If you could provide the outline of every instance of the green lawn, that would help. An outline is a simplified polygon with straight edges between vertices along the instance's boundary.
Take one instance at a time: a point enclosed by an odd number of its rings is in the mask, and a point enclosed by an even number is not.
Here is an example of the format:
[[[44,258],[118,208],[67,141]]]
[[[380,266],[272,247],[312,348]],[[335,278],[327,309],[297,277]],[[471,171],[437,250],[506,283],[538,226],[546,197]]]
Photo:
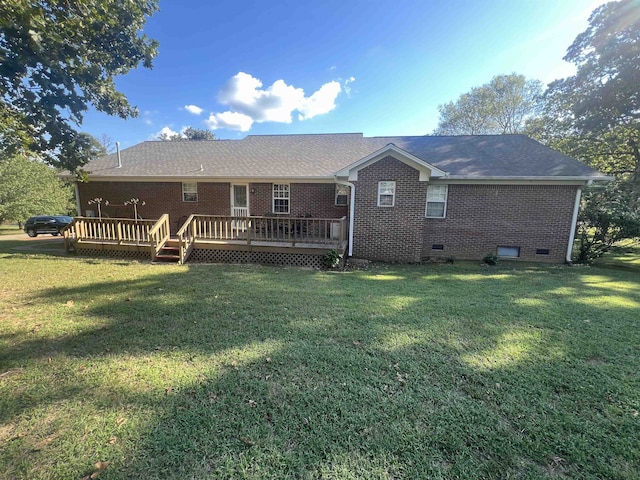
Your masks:
[[[24,233],[23,230],[16,225],[14,224],[0,224],[0,236],[3,235],[13,235],[17,234]]]
[[[487,267],[469,263],[416,266],[374,266],[360,271],[328,272],[255,266],[155,265],[127,261],[78,258],[9,250],[15,244],[0,240],[0,479],[78,479],[100,472],[100,479],[144,478],[367,479],[590,478],[637,479],[640,468],[640,277],[637,271],[584,267],[506,265]],[[93,465],[97,462],[110,462],[102,472]]]

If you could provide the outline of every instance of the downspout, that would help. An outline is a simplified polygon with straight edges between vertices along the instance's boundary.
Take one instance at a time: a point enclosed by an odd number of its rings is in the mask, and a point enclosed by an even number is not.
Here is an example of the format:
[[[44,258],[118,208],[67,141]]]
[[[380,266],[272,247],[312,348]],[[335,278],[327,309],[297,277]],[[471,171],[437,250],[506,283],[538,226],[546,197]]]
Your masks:
[[[576,194],[573,213],[571,225],[570,235],[568,243],[566,256],[565,259],[567,263],[572,263],[572,254],[575,237],[577,223],[577,219],[581,200],[581,195],[582,189],[581,187],[577,189]],[[587,186],[593,182],[590,179],[587,183]]]
[[[77,216],[82,216],[81,206],[80,201],[80,196],[79,192],[78,181],[74,181],[74,191],[75,195],[77,212]]]
[[[349,243],[348,256],[351,257],[353,250],[353,236],[354,228],[355,206],[355,185],[352,183],[346,181],[338,180],[338,178],[334,176],[335,181],[337,184],[344,185],[350,187],[350,196],[349,235]]]

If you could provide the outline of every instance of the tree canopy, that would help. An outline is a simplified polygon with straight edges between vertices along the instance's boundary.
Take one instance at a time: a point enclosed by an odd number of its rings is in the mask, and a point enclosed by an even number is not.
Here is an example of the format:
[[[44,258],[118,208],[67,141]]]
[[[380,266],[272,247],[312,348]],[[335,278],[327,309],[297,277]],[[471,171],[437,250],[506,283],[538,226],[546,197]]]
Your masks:
[[[622,0],[601,5],[590,16],[589,27],[576,38],[564,58],[578,67],[575,75],[552,83],[547,91],[548,105],[554,110],[550,113],[556,120],[565,124],[565,136],[572,136],[592,144],[591,148],[605,154],[609,161],[606,166],[600,153],[600,163],[593,166],[621,174],[630,173],[636,183],[640,182],[640,2],[636,0]]]
[[[37,152],[51,165],[74,170],[91,159],[91,146],[87,137],[80,135],[76,129],[82,122],[84,113],[90,104],[99,111],[125,118],[137,116],[137,109],[129,104],[124,94],[116,90],[114,80],[116,76],[124,74],[141,64],[150,69],[159,44],[141,33],[147,18],[158,9],[157,0],[104,1],[100,0],[1,0],[0,6],[0,152],[8,155],[18,152]]]
[[[623,0],[605,4],[595,9],[590,16],[588,28],[575,38],[564,59],[576,65],[576,75],[553,82],[547,90],[544,115],[528,125],[532,134],[551,146],[617,178],[604,188],[587,189],[579,218],[578,231],[579,244],[578,257],[579,261],[589,261],[602,255],[616,242],[623,238],[632,238],[640,234],[640,2],[636,0]]]
[[[0,221],[11,220],[22,223],[30,216],[41,214],[67,214],[74,210],[73,203],[73,191],[58,178],[53,168],[41,162],[21,155],[0,161],[0,207]]]
[[[162,133],[158,138],[164,141],[171,141],[194,140],[198,141],[203,140],[216,140],[215,135],[210,130],[206,129],[198,129],[191,127],[186,127],[182,132],[173,134]]]
[[[479,87],[474,87],[468,92],[461,95],[456,101],[440,105],[438,109],[440,114],[439,123],[434,133],[438,135],[510,134],[522,132],[526,119],[537,114],[541,103],[542,93],[542,84],[537,80],[528,80],[522,75],[514,74],[496,76],[488,83]]]

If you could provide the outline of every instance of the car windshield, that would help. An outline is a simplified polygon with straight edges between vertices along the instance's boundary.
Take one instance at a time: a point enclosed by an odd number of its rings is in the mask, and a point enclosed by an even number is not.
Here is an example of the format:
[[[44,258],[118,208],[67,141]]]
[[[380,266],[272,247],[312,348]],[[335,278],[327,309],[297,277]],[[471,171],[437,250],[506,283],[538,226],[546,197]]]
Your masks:
[[[73,220],[73,218],[69,216],[56,216],[55,218],[60,221],[62,222],[71,223]]]

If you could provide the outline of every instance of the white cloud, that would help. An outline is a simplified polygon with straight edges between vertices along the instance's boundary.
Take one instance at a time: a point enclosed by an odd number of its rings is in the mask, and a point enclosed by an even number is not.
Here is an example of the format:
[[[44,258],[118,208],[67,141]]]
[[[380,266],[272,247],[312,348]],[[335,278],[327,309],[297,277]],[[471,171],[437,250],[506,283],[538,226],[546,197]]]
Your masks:
[[[278,80],[264,90],[260,80],[244,72],[240,72],[229,80],[219,93],[218,99],[221,104],[228,106],[231,110],[220,113],[212,113],[206,123],[211,129],[226,128],[243,131],[248,131],[254,122],[268,122],[291,123],[293,111],[298,111],[300,120],[313,118],[314,116],[330,112],[335,108],[335,100],[342,89],[339,83],[335,81],[326,83],[310,96],[306,97],[303,89],[287,85],[284,80]]]
[[[348,97],[349,96],[350,96],[352,88],[350,85],[352,83],[356,80],[355,77],[352,76],[350,77],[344,81],[343,86],[343,88]]]
[[[254,121],[251,117],[237,112],[226,111],[222,113],[211,113],[209,117],[205,122],[208,127],[213,130],[224,128],[232,130],[238,130],[242,132],[248,131],[251,127]]]
[[[184,108],[186,110],[190,113],[194,114],[195,115],[200,115],[203,111],[203,109],[195,105],[185,105]]]
[[[160,137],[165,135],[168,136],[182,135],[182,133],[185,129],[187,127],[183,127],[180,132],[175,131],[169,126],[165,126],[159,131],[149,137],[150,140],[158,140]]]
[[[321,88],[309,97],[303,99],[301,106],[297,109],[302,113],[298,116],[300,120],[310,119],[318,115],[327,113],[335,108],[335,100],[342,89],[340,85],[336,80],[322,85]]]

